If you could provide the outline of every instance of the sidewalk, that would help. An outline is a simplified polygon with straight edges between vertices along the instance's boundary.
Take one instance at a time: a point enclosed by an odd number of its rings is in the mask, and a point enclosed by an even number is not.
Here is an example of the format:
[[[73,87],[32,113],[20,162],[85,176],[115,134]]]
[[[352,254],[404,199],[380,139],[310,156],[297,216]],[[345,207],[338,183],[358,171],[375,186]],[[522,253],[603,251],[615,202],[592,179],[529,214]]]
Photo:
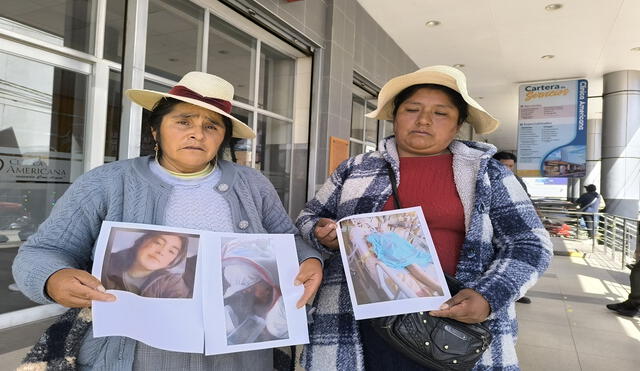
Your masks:
[[[586,257],[566,256],[555,256],[549,269],[526,295],[532,299],[532,304],[517,304],[516,308],[520,329],[517,351],[522,370],[570,371],[575,370],[637,370],[640,364],[640,317],[631,318],[620,316],[605,308],[605,304],[626,299],[629,288],[629,269],[620,269],[619,263],[613,264],[609,255],[604,255],[598,247],[592,254],[590,242],[575,242],[556,238],[553,244],[558,251],[586,251]]]

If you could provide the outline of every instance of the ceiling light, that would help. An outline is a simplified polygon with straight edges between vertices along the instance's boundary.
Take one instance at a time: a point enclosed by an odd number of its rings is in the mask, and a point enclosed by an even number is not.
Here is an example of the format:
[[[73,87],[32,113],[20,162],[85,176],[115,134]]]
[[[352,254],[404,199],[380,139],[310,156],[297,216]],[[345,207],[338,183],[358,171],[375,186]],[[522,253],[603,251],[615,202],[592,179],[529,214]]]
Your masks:
[[[465,64],[454,64],[453,67],[458,68],[464,68],[465,66]]]
[[[640,52],[640,47],[633,47],[635,48],[631,48],[630,51],[636,52]]]
[[[552,59],[556,56],[554,55],[544,55],[540,58],[543,59],[547,59],[545,60]]]
[[[564,6],[563,5],[558,3],[553,3],[555,4],[549,4],[545,6],[545,10],[550,11],[555,11],[560,9]]]
[[[436,20],[430,20],[425,23],[425,26],[430,27],[435,27],[441,24],[441,22]]]

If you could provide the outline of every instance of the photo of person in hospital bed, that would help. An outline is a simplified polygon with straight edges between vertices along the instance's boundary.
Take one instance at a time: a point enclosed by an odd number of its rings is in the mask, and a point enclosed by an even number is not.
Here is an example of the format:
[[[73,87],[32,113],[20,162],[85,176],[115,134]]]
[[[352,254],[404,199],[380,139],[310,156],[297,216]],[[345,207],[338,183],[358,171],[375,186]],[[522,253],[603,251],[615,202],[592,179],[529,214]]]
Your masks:
[[[352,219],[341,222],[341,227],[356,297],[359,305],[385,301],[428,296],[443,296],[442,285],[437,280],[433,260],[420,229],[420,223],[415,213],[386,215],[369,218]]]
[[[262,238],[253,240],[241,239],[223,241],[222,262],[225,314],[225,320],[228,345],[243,344],[284,339],[289,338],[288,325],[283,298],[280,289],[277,262],[269,239]]]

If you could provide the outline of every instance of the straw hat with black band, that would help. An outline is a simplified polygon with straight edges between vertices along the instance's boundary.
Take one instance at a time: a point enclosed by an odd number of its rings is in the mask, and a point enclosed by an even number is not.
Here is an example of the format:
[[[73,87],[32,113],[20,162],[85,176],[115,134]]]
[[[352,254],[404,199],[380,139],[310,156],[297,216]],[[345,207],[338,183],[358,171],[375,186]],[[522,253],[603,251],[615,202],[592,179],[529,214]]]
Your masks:
[[[230,114],[232,107],[232,101],[234,94],[234,88],[229,82],[215,75],[195,71],[188,73],[170,90],[167,93],[141,89],[129,89],[125,93],[131,100],[151,112],[159,100],[166,97],[172,98],[210,110],[228,118],[232,121],[233,131],[231,137],[253,139],[256,135],[252,129],[244,123]]]
[[[381,90],[378,97],[378,107],[373,111],[367,114],[367,117],[382,120],[393,120],[393,103],[395,96],[410,86],[422,84],[434,84],[446,86],[458,92],[468,105],[469,113],[466,120],[474,129],[477,134],[488,134],[494,131],[499,126],[499,122],[493,117],[470,96],[467,90],[466,77],[460,70],[449,66],[438,65],[423,68],[411,73],[396,77],[388,81]]]

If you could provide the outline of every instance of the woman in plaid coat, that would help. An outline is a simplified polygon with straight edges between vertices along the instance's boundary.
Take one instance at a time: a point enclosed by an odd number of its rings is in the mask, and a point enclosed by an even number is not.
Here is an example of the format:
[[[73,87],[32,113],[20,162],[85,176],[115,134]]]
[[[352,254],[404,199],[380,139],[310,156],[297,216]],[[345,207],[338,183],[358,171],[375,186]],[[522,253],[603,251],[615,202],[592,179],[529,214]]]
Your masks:
[[[393,368],[405,370],[424,369],[405,356],[387,346],[366,321],[356,321],[353,315],[343,267],[337,248],[335,221],[347,216],[392,209],[392,189],[388,172],[389,165],[396,175],[399,197],[403,207],[422,206],[444,271],[454,275],[467,287],[430,314],[470,323],[486,322],[493,334],[494,340],[474,369],[481,370],[519,370],[515,347],[517,325],[514,302],[531,287],[548,266],[551,255],[551,242],[524,190],[510,171],[492,158],[496,148],[488,144],[454,140],[460,126],[465,120],[479,133],[492,132],[499,124],[467,94],[464,74],[447,66],[433,66],[389,80],[380,93],[378,109],[367,116],[394,122],[394,136],[382,140],[378,150],[350,158],[340,165],[299,215],[296,223],[303,236],[325,255],[324,280],[315,300],[316,310],[311,328],[310,343],[305,349],[302,359],[303,366],[311,370],[372,370]]]

